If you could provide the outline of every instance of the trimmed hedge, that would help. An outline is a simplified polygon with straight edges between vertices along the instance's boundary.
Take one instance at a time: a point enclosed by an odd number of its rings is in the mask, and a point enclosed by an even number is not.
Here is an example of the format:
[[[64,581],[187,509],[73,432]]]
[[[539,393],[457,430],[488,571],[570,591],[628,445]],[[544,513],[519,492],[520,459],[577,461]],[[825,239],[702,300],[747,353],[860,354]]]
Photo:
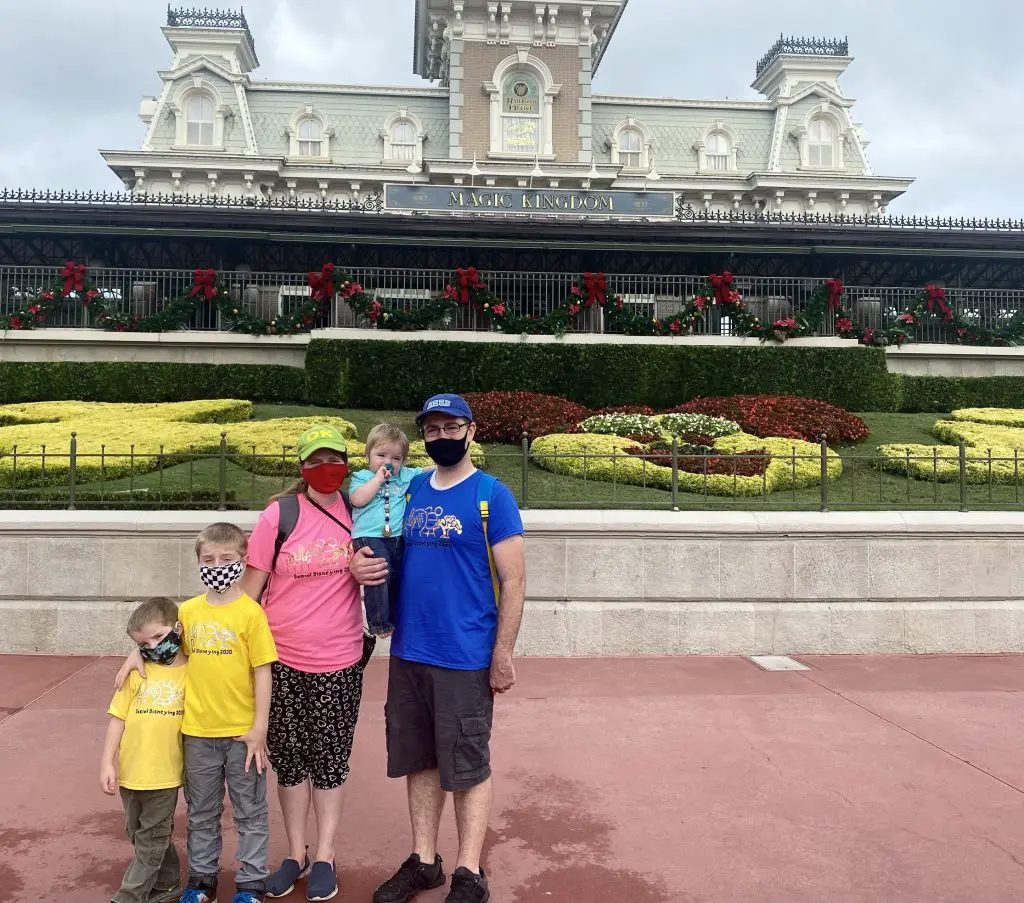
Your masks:
[[[70,400],[108,402],[168,402],[204,399],[235,398],[269,402],[300,402],[304,400],[305,378],[303,369],[279,365],[155,363],[145,362],[0,362],[0,404]]]
[[[975,377],[908,376],[902,374],[897,380],[900,386],[901,403],[900,411],[908,413],[927,412],[945,413],[958,408],[997,407],[1008,408],[1024,408],[1024,376]]]
[[[592,409],[619,404],[647,404],[662,410],[697,397],[742,394],[793,394],[825,400],[847,409],[893,411],[899,408],[899,384],[886,369],[884,350],[878,349],[629,345],[625,344],[559,344],[341,340],[313,340],[305,358],[308,402],[327,406],[381,409],[416,409],[434,392],[518,390],[560,395]]]

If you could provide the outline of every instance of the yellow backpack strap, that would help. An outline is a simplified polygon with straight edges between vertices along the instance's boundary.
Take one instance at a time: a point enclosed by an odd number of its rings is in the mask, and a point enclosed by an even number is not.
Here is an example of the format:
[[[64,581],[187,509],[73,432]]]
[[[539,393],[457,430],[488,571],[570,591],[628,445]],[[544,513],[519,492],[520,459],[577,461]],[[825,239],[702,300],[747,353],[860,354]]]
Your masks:
[[[496,606],[500,599],[500,584],[488,532],[489,512],[489,501],[496,478],[492,475],[484,473],[478,484],[478,508],[480,513],[488,560],[489,567]]]

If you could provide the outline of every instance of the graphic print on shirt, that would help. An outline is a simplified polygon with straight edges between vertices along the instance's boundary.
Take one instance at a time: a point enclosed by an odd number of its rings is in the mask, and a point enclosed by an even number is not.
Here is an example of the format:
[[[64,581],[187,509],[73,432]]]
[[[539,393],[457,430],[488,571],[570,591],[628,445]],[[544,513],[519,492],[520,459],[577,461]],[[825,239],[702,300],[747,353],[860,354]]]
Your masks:
[[[321,577],[345,573],[348,569],[353,552],[351,540],[341,540],[331,537],[317,539],[308,545],[299,544],[293,549],[282,553],[283,567],[279,566],[281,571],[297,579],[311,577]]]
[[[461,536],[463,532],[463,525],[459,518],[453,514],[445,514],[443,506],[418,507],[411,509],[406,518],[405,533],[407,540],[411,540],[420,545],[438,545],[451,546],[453,534]]]
[[[184,687],[183,682],[168,680],[157,680],[148,678],[142,682],[135,699],[135,712],[140,715],[163,715],[180,717],[183,713]]]
[[[207,621],[190,624],[187,630],[188,647],[191,655],[229,655],[233,654],[232,644],[238,643],[238,636],[234,631],[215,621]]]

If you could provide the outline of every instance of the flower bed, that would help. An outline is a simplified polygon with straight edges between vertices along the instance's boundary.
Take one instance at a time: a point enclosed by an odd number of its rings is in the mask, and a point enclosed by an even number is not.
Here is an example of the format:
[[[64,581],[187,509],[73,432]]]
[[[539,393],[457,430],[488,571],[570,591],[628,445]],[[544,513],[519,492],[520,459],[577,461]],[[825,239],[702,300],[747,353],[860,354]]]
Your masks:
[[[960,480],[959,447],[946,445],[890,444],[879,447],[878,452],[883,470],[902,475],[909,473],[912,477],[944,483],[956,483]],[[971,449],[966,454],[965,479],[968,484],[995,484],[1012,485],[1019,482],[1024,474],[1024,454],[1016,453],[1014,449],[1006,447],[993,447],[985,450]]]
[[[757,496],[787,489],[812,487],[821,484],[820,447],[799,440],[781,439],[760,439],[741,432],[715,440],[714,447],[725,454],[740,454],[752,448],[763,448],[764,452],[773,456],[762,476],[738,476],[715,474],[696,473],[679,470],[678,485],[682,492],[730,497]],[[584,433],[547,435],[533,441],[530,454],[537,465],[554,473],[595,480],[670,489],[672,484],[672,467],[644,460],[629,452],[636,444],[618,436]],[[838,456],[829,450],[827,469],[829,479],[837,479],[842,473],[842,463]]]
[[[697,456],[685,455],[678,458],[678,469],[690,473],[735,476],[763,476],[770,461],[764,448],[747,450],[733,455],[705,455]],[[672,468],[672,452],[670,448],[660,447],[651,448],[640,445],[625,449],[627,453],[647,460],[660,466]]]
[[[1018,448],[1024,449],[1024,428],[1005,426],[996,424],[949,420],[936,421],[932,431],[937,438],[950,445],[963,441],[967,446],[977,449],[983,449],[1000,447],[1009,449]]]
[[[743,431],[762,438],[777,437],[800,439],[811,442],[819,442],[823,434],[830,445],[863,440],[870,432],[864,421],[842,409],[825,402],[794,396],[739,395],[726,397],[700,397],[672,410],[676,412],[703,414],[735,421]]]
[[[464,397],[471,407],[477,426],[477,441],[520,445],[524,431],[532,438],[546,434],[571,432],[591,413],[588,409],[578,404],[556,396],[520,391],[494,391],[482,393],[465,393]]]
[[[740,426],[734,421],[698,414],[669,414],[649,416],[640,414],[613,413],[590,417],[580,423],[580,429],[589,433],[628,437],[644,434],[661,434],[680,437],[698,436],[715,438],[739,432]]]

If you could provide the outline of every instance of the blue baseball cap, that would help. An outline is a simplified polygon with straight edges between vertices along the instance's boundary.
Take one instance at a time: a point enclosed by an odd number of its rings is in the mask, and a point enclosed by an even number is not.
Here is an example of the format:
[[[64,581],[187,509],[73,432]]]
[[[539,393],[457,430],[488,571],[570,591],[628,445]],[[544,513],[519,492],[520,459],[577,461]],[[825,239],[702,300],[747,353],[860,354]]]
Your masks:
[[[471,410],[467,402],[461,396],[454,394],[439,394],[433,396],[426,401],[421,412],[416,419],[417,424],[421,423],[426,416],[434,413],[463,418],[472,421],[473,417]]]

